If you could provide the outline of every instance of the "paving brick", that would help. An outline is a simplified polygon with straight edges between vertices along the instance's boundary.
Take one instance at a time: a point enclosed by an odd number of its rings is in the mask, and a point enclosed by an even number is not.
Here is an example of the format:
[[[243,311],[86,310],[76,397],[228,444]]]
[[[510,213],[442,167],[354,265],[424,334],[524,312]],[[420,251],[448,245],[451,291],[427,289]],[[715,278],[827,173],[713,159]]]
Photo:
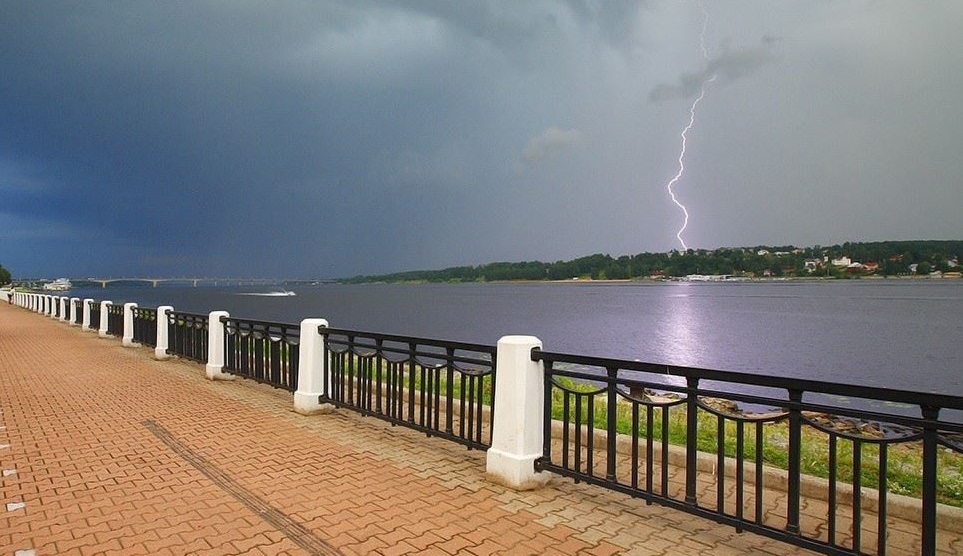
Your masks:
[[[157,362],[148,348],[131,349],[15,307],[0,304],[0,407],[2,414],[3,469],[17,468],[18,474],[0,478],[0,494],[22,497],[29,505],[16,513],[17,523],[0,516],[0,541],[35,547],[38,554],[306,554],[291,536],[303,533],[346,554],[471,554],[684,554],[693,553],[797,555],[806,551],[751,534],[734,535],[731,528],[592,486],[556,478],[543,490],[516,493],[484,480],[485,453],[342,410],[308,418],[291,412],[291,394],[249,381],[213,382],[205,380],[203,366],[180,360]],[[194,459],[189,459],[144,425],[148,420],[163,428]],[[916,541],[914,523],[893,523],[889,531],[911,544]],[[940,540],[944,553],[958,552],[963,543],[956,537]],[[806,505],[804,514],[814,521],[820,517],[819,505]],[[785,504],[773,498],[767,501],[777,519]]]

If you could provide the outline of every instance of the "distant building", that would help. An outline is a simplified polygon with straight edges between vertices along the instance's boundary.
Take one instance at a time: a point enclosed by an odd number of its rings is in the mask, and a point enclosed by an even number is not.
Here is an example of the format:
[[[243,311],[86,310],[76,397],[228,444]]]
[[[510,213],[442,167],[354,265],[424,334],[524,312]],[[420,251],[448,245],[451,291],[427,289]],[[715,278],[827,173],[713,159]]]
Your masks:
[[[756,254],[759,256],[765,256],[769,255],[770,252],[768,250],[764,249],[759,249]]]
[[[853,262],[849,256],[845,256],[838,258],[834,258],[831,263],[833,266],[840,267],[849,267]]]

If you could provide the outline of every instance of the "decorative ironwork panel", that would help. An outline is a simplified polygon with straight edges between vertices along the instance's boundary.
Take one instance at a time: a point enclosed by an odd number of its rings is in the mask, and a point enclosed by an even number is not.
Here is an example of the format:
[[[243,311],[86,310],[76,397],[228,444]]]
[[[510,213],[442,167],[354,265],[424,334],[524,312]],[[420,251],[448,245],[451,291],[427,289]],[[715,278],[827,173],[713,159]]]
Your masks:
[[[297,389],[299,356],[300,325],[230,318],[223,318],[225,329],[225,359],[224,372],[240,376],[293,392]]]
[[[99,301],[91,305],[90,312],[90,321],[89,328],[92,330],[99,330],[101,321],[101,313]]]
[[[328,402],[424,432],[430,436],[439,436],[478,449],[487,449],[491,443],[491,436],[496,348],[491,346],[327,328],[322,327],[319,332],[324,335],[327,364]]]
[[[74,311],[73,313],[74,317],[72,322],[75,324],[82,324],[83,316],[83,304],[82,300],[76,300],[71,303],[73,303]]]
[[[149,308],[136,307],[132,309],[133,319],[133,341],[142,345],[155,347],[157,342],[157,309]]]
[[[602,486],[780,540],[827,554],[886,554],[889,525],[889,497],[894,492],[919,498],[920,529],[916,541],[923,554],[935,554],[937,503],[956,494],[952,476],[963,468],[963,423],[938,418],[941,410],[963,411],[963,398],[928,394],[580,356],[534,350],[533,360],[542,361],[545,369],[544,446],[536,467]],[[843,397],[861,399],[869,408],[832,403]],[[821,507],[819,518],[801,512],[805,508]],[[939,466],[949,466],[938,482]],[[916,406],[916,416],[905,408]]]
[[[123,336],[124,328],[124,306],[119,304],[110,304],[107,309],[107,333],[114,336],[121,337]]]
[[[169,346],[167,350],[168,354],[203,363],[207,363],[208,353],[208,315],[169,311],[168,316],[168,338]]]

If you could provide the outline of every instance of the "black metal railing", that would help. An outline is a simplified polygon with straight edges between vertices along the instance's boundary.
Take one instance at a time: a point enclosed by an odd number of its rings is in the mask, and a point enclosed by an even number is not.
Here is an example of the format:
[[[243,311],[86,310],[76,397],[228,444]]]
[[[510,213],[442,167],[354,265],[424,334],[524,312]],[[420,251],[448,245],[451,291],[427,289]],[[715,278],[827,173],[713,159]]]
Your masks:
[[[424,432],[430,436],[439,436],[478,449],[487,449],[491,444],[492,413],[490,409],[494,394],[496,347],[490,346],[320,327],[319,331],[325,338],[328,398],[320,400]]]
[[[124,306],[120,304],[112,304],[107,306],[107,333],[110,335],[119,337],[123,336],[124,330]]]
[[[169,311],[168,316],[168,338],[169,346],[166,353],[198,362],[207,364],[208,352],[208,315]]]
[[[60,298],[51,298],[52,310],[52,316],[59,319],[60,313]]]
[[[93,330],[99,330],[100,326],[101,318],[101,307],[100,303],[95,301],[95,302],[91,304],[90,313],[90,319],[89,328]]]
[[[532,358],[545,366],[544,448],[536,467],[615,490],[826,554],[885,554],[892,508],[920,521],[916,545],[923,554],[936,554],[938,457],[959,457],[963,449],[963,424],[939,419],[940,410],[963,410],[963,398],[919,393],[571,355],[534,350]],[[908,511],[904,498],[899,509],[890,500],[890,479],[900,473],[922,478],[920,497]],[[840,397],[857,398],[871,405],[868,410],[831,404]],[[918,416],[906,415],[906,406],[917,407]]]
[[[157,312],[155,308],[137,307],[132,308],[133,324],[133,341],[139,344],[152,347],[155,347],[157,342]]]
[[[83,301],[78,299],[72,301],[73,307],[73,317],[72,322],[75,324],[82,324],[83,316]]]
[[[297,389],[299,354],[299,345],[300,325],[221,317],[225,327],[224,343],[225,347],[225,363],[222,371],[264,383],[293,392]]]

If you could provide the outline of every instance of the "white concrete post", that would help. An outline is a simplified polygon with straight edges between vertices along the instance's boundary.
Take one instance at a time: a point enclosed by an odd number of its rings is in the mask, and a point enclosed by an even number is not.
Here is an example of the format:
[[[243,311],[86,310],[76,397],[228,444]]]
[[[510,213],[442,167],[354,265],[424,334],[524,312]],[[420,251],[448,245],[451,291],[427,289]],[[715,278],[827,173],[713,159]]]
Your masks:
[[[112,306],[112,302],[108,300],[102,300],[100,306],[100,323],[98,335],[102,338],[108,337],[108,317],[107,312],[110,306]]]
[[[58,302],[57,298],[51,295],[46,296],[47,309],[48,309],[47,315],[52,318],[54,318]]]
[[[168,323],[169,313],[174,310],[172,306],[161,306],[157,308],[157,336],[154,358],[157,360],[165,360],[169,358],[167,351],[169,346],[169,333]]]
[[[139,305],[130,302],[124,304],[124,325],[122,339],[122,345],[126,347],[136,347],[140,345],[133,341],[133,329],[134,325],[133,310]]]
[[[81,324],[82,330],[87,331],[90,329],[91,319],[91,311],[94,300],[90,298],[85,298],[83,301],[82,326]]]
[[[487,452],[486,474],[489,480],[517,490],[526,490],[540,487],[550,479],[548,473],[535,473],[533,462],[542,455],[543,431],[544,370],[543,363],[531,361],[532,348],[542,348],[542,343],[538,338],[530,336],[505,336],[497,342],[497,366],[495,375],[494,424],[492,434],[492,446]]]
[[[68,321],[68,309],[69,311],[68,304],[69,298],[65,296],[60,296],[60,306],[59,317],[58,317],[60,321]]]
[[[224,345],[225,333],[225,327],[223,322],[221,322],[221,318],[230,316],[228,312],[224,311],[214,311],[209,314],[208,331],[208,361],[206,367],[206,377],[210,380],[233,380],[235,377],[222,371],[225,359]]]
[[[75,297],[74,298],[70,298],[69,303],[70,309],[69,316],[69,321],[71,325],[77,325],[76,320],[78,308],[77,307],[77,303],[81,300]]]
[[[319,327],[328,327],[328,322],[324,319],[303,319],[300,325],[299,358],[298,388],[294,395],[294,412],[306,415],[320,413],[333,408],[330,404],[322,404],[318,399],[327,393],[327,385],[325,381],[325,373],[328,364],[325,351],[326,337],[319,333]]]

